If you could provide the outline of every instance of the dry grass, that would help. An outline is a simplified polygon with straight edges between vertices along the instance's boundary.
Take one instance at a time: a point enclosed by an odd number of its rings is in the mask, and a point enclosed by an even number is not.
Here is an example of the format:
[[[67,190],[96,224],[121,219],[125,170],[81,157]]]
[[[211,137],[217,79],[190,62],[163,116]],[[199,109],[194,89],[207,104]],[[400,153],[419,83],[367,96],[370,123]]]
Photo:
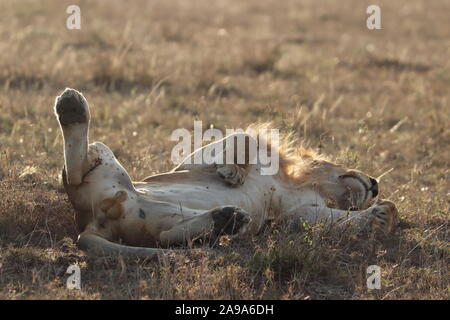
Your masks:
[[[170,299],[174,298],[287,299],[444,299],[449,298],[449,248],[448,244],[450,131],[449,89],[450,85],[450,1],[376,1],[382,8],[383,31],[370,31],[365,28],[365,8],[374,1],[288,0],[205,1],[164,0],[127,2],[121,1],[4,1],[0,2],[1,19],[0,38],[0,298]],[[402,224],[388,239],[354,238],[348,235],[332,235],[325,230],[284,231],[280,226],[273,226],[260,235],[240,241],[225,242],[214,251],[201,250],[167,257],[162,262],[135,260],[88,258],[75,248],[76,231],[73,218],[74,212],[60,186],[59,176],[62,165],[62,140],[52,109],[53,98],[67,86],[83,91],[91,106],[93,119],[91,138],[108,143],[135,180],[170,168],[170,132],[179,127],[192,129],[194,119],[219,128],[244,127],[251,122],[273,120],[284,130],[293,130],[300,140],[346,165],[366,171],[375,176],[394,168],[381,182],[382,196],[398,203]],[[66,268],[76,261],[82,268],[82,292],[65,290]],[[70,31],[65,28],[66,6],[79,3],[82,11],[82,30]],[[382,269],[382,289],[368,291],[365,285],[366,266],[377,263]]]

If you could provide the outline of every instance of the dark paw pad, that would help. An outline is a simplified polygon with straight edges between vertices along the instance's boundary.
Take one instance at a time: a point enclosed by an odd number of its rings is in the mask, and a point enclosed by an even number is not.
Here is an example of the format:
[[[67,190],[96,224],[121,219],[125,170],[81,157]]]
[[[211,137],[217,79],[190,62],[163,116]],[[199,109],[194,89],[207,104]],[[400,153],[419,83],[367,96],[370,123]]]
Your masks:
[[[89,120],[89,115],[87,107],[87,103],[84,98],[80,93],[75,90],[71,89],[67,89],[57,98],[55,106],[55,111],[62,126],[65,126],[78,123],[87,123]]]
[[[242,231],[247,225],[250,221],[249,215],[243,210],[237,207],[227,206],[228,207],[217,208],[212,211],[212,216],[214,223],[214,228],[213,233],[216,235],[234,235]]]

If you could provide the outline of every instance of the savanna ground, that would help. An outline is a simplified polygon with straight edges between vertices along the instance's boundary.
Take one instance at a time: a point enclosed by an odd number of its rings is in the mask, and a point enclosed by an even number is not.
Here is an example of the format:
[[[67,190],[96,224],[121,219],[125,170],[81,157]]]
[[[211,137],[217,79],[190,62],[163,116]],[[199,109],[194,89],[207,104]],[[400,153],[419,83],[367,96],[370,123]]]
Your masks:
[[[87,1],[2,1],[0,7],[0,299],[55,299],[66,298],[105,299],[401,299],[449,299],[449,259],[448,232],[450,193],[449,187],[450,103],[450,1],[272,0],[227,1],[223,0]],[[82,90],[90,103],[92,116],[91,140],[103,141],[110,146],[135,180],[172,168],[170,133],[177,128],[193,129],[193,120],[203,120],[204,127],[241,128],[252,122],[272,120],[283,132],[292,131],[298,140],[343,164],[378,176],[394,168],[381,180],[381,196],[397,202],[402,224],[386,238],[356,237],[349,234],[338,235],[318,227],[294,233],[274,224],[259,235],[230,242],[226,239],[215,249],[170,255],[158,262],[132,259],[89,257],[75,248],[76,232],[73,210],[61,186],[60,176],[63,160],[62,138],[52,108],[54,99],[66,86]],[[374,2],[382,8],[382,30],[371,31],[366,28],[366,7]],[[369,291],[366,287],[366,267],[374,263],[382,268],[382,289]],[[75,262],[81,266],[82,291],[66,290],[67,267]],[[66,30],[66,7],[71,4],[81,5],[82,30]]]

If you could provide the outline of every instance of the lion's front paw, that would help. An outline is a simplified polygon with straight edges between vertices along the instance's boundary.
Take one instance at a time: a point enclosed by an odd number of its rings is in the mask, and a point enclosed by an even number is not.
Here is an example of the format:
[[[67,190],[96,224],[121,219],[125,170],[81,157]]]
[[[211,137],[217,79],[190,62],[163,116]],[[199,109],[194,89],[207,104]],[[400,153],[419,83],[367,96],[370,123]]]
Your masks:
[[[213,232],[214,236],[227,235],[235,235],[244,233],[246,231],[247,227],[251,220],[249,214],[242,209],[234,206],[226,206],[224,207],[216,208],[211,212],[214,223]]]
[[[222,179],[228,184],[232,186],[239,186],[243,184],[244,182],[244,178],[242,175],[241,171],[237,165],[232,165],[227,164],[223,165],[217,165],[217,167],[216,171],[220,178]]]
[[[374,205],[367,209],[365,215],[367,226],[370,230],[381,230],[386,234],[392,231],[396,227],[399,222],[398,211],[394,203],[388,200],[377,200]]]

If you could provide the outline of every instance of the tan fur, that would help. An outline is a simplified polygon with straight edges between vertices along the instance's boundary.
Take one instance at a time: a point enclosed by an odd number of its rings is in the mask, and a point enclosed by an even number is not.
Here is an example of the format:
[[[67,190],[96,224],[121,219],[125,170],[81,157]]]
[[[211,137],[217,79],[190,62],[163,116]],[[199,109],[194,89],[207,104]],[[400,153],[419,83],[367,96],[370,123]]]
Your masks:
[[[73,89],[68,89],[57,99],[55,108],[67,146],[71,147],[69,154],[78,156],[76,165],[69,167],[70,172],[63,171],[64,186],[76,211],[77,221],[80,231],[79,244],[81,248],[93,251],[153,256],[162,251],[151,247],[190,244],[198,238],[213,244],[222,233],[237,236],[245,232],[257,233],[267,220],[276,219],[304,220],[310,223],[324,223],[338,226],[352,224],[363,230],[379,229],[389,233],[397,223],[397,211],[394,204],[382,199],[370,206],[371,200],[379,193],[376,180],[361,172],[347,169],[331,162],[311,150],[300,147],[294,148],[292,135],[281,135],[278,150],[270,140],[270,136],[260,136],[262,128],[268,128],[268,124],[252,125],[246,132],[224,137],[223,142],[244,135],[247,149],[252,139],[262,143],[265,138],[271,152],[279,152],[279,171],[274,175],[261,175],[261,163],[251,164],[248,159],[242,164],[191,164],[187,162],[205,147],[196,150],[181,164],[169,172],[149,177],[142,182],[133,182],[107,146],[98,142],[90,144],[87,149],[72,147],[71,141],[86,141],[89,124],[88,105],[83,96]],[[223,158],[230,150],[224,143],[222,153]],[[81,183],[76,185],[77,177],[83,177]],[[71,161],[65,149],[66,163]],[[76,127],[71,120],[74,114]],[[76,177],[72,181],[66,177]]]

